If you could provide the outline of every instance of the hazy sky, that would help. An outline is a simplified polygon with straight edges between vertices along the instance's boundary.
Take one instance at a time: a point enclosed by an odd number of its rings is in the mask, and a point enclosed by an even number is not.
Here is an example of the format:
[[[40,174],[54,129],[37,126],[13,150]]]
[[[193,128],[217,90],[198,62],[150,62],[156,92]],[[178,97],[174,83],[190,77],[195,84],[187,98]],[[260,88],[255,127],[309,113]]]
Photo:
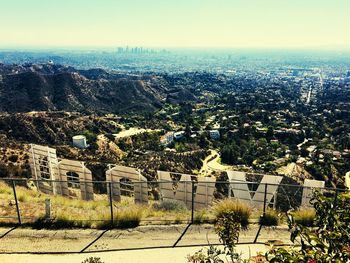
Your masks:
[[[350,49],[350,0],[0,0],[0,47],[107,47],[128,45],[132,46],[167,47],[201,47],[264,48],[269,47],[276,48],[308,48],[312,47]]]

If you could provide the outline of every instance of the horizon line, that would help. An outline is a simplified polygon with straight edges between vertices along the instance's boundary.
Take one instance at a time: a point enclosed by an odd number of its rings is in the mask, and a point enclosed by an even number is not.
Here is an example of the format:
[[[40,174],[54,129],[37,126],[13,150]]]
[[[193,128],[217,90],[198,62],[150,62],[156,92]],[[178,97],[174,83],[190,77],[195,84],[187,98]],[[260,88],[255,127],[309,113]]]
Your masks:
[[[42,45],[38,45],[8,46],[0,46],[0,51],[48,51],[61,50],[67,51],[71,50],[78,51],[95,51],[112,50],[116,49],[120,47],[124,48],[127,47],[131,48],[136,47],[140,47],[149,49],[160,50],[168,49],[169,50],[228,50],[259,50],[282,51],[311,51],[316,52],[320,51],[329,52],[350,52],[350,45],[348,46],[342,45],[341,47],[337,46],[293,46],[295,47],[267,46],[260,47],[246,46],[229,47],[219,46],[154,46],[132,45],[124,45],[102,46],[58,46],[50,45],[46,46]]]

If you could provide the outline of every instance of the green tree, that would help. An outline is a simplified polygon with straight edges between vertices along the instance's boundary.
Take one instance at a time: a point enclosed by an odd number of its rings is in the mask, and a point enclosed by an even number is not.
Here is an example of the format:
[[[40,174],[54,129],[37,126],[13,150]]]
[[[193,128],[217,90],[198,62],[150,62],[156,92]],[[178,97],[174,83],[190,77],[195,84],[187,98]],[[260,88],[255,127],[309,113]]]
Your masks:
[[[203,149],[206,149],[209,145],[210,143],[205,133],[202,133],[200,136],[198,145]]]
[[[239,147],[234,143],[233,143],[229,145],[224,145],[221,150],[221,158],[222,162],[229,164],[237,164],[238,160],[238,159],[240,156],[239,151]]]

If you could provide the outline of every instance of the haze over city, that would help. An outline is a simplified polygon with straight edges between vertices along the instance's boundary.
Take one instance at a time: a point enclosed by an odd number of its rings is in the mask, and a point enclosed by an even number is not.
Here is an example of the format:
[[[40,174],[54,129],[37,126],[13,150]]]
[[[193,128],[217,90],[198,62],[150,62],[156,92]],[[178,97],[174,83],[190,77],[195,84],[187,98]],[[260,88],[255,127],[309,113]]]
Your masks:
[[[234,48],[298,48],[307,49],[311,48],[328,49],[347,49],[350,45],[350,37],[348,33],[350,22],[350,2],[346,0],[331,1],[305,0],[282,1],[278,0],[221,0],[217,1],[205,0],[171,0],[167,1],[157,0],[144,1],[140,0],[122,0],[118,1],[110,0],[99,1],[95,0],[59,0],[50,1],[38,0],[19,0],[7,1],[1,0],[0,19],[0,47],[4,48],[83,47],[143,46],[150,47],[199,47]]]

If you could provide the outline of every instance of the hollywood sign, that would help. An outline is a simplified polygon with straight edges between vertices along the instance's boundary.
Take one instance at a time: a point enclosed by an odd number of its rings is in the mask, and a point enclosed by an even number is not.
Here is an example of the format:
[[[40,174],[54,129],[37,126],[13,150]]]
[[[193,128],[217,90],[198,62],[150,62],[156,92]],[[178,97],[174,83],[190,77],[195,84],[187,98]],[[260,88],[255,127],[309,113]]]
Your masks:
[[[304,185],[302,199],[302,206],[305,207],[312,207],[311,203],[310,203],[312,196],[313,191],[316,189],[321,189],[325,187],[325,182],[323,181],[306,179],[305,178]]]
[[[214,198],[215,184],[215,179],[210,177],[199,177],[192,175],[176,173],[167,172],[163,171],[157,171],[160,192],[163,200],[175,200],[179,201],[184,202],[187,207],[190,208],[192,207],[192,187],[194,192],[193,195],[193,203],[195,209],[199,209],[207,207],[212,204]],[[194,177],[198,180],[194,181],[193,182],[192,177]],[[177,180],[173,178],[179,178]]]
[[[121,200],[121,179],[127,179],[134,184],[130,184],[134,189],[129,191],[133,192],[135,201],[137,203],[148,203],[148,190],[147,179],[143,176],[141,174],[137,169],[129,167],[121,166],[116,166],[106,171],[106,177],[107,181],[111,182],[111,188],[107,191],[111,191],[112,199],[118,202]]]
[[[92,174],[90,170],[86,168],[83,162],[65,159],[59,161],[55,149],[49,147],[32,144],[30,148],[30,165],[37,189],[45,193],[80,198],[84,200],[93,200],[94,196]],[[211,205],[214,199],[214,193],[216,189],[216,182],[215,178],[209,177],[200,177],[193,175],[158,171],[158,184],[162,200],[176,200],[184,203],[188,208],[192,208],[192,196],[194,209],[200,209],[205,208]],[[228,198],[235,198],[255,207],[261,207],[264,203],[268,205],[276,203],[277,193],[278,188],[282,180],[281,176],[264,175],[256,190],[251,192],[249,189],[249,182],[247,182],[245,173],[236,171],[227,171],[229,187]],[[138,170],[134,168],[116,165],[106,171],[106,180],[111,183],[111,188],[107,187],[107,192],[111,194],[113,200],[119,202],[123,193],[121,192],[129,191],[134,197],[136,203],[148,203],[148,185],[147,180]],[[324,188],[324,181],[309,180],[305,179],[304,186],[301,206],[309,206],[313,188]],[[126,185],[130,188],[121,188]]]
[[[256,207],[260,207],[264,205],[264,201],[266,205],[271,205],[275,206],[277,199],[277,191],[280,184],[283,178],[280,176],[264,175],[258,186],[257,190],[253,191],[249,191],[249,184],[246,180],[246,173],[242,172],[234,171],[227,171],[227,175],[230,183],[229,192],[229,197],[234,197],[250,205]],[[303,187],[301,206],[306,207],[312,207],[310,201],[312,197],[312,192],[316,189],[321,189],[325,187],[325,182],[316,180],[305,179]]]
[[[83,162],[71,160],[63,159],[59,162],[58,160],[55,149],[45,146],[36,145],[32,144],[30,149],[31,157],[29,161],[32,174],[34,177],[37,189],[47,194],[56,194],[64,196],[71,196],[69,189],[70,188],[74,189],[70,192],[76,192],[79,197],[84,200],[93,200],[93,195],[92,174],[90,170],[86,168]]]
[[[278,187],[281,182],[283,177],[281,176],[264,175],[261,181],[258,186],[257,190],[251,193],[249,189],[248,183],[246,180],[246,175],[244,172],[232,171],[227,171],[227,175],[230,183],[229,192],[229,196],[232,196],[244,202],[256,207],[263,206],[264,203],[268,205],[274,200],[273,204],[275,205],[276,201],[276,195]]]

